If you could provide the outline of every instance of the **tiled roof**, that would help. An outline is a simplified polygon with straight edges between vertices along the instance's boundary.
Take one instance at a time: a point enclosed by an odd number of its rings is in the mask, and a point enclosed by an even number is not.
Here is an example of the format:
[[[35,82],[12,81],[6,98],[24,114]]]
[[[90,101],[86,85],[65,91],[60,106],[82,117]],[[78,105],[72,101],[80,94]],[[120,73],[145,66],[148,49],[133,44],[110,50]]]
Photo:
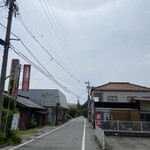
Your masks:
[[[150,92],[150,88],[146,87],[133,84],[132,84],[128,82],[109,82],[109,83],[96,87],[92,87],[91,91],[94,91],[92,90],[97,91],[137,91],[146,92]]]
[[[17,96],[17,103],[21,103],[19,104],[26,106],[24,107],[32,108],[41,109],[45,109],[45,108],[33,102],[27,98],[19,96]]]
[[[128,102],[132,103],[136,101],[150,101],[150,98],[146,98],[136,97],[137,98],[133,98]]]

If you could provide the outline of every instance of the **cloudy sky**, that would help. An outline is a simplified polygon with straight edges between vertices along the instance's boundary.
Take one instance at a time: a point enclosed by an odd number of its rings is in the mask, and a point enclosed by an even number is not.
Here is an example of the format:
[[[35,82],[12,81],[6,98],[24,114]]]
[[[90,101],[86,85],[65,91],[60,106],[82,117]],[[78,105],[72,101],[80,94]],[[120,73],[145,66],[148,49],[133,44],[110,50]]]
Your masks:
[[[12,31],[14,33],[19,37],[38,60],[37,62],[19,41],[11,41],[11,44],[20,52],[26,56],[37,65],[41,67],[38,61],[42,64],[51,75],[60,83],[77,96],[79,95],[80,103],[84,103],[87,98],[86,87],[85,82],[89,80],[92,86],[98,86],[110,82],[130,82],[136,84],[150,87],[150,8],[150,0],[17,0],[20,15],[15,18],[13,18]],[[30,88],[56,89],[56,88],[63,92],[67,97],[68,102],[75,103],[77,99],[75,96],[71,96],[61,88],[35,69],[32,66]],[[22,65],[27,63],[10,49],[7,71],[7,75],[9,75],[10,69],[11,59],[19,58]],[[6,27],[7,19],[7,15],[8,7],[0,7],[0,22]],[[5,39],[5,29],[0,25],[0,38]],[[53,59],[38,45],[37,41],[55,58]],[[0,46],[0,68],[2,63],[3,47]],[[0,0],[0,5],[3,6],[3,0]],[[8,86],[8,81],[7,81],[5,86],[6,90]],[[21,75],[20,84],[21,89],[21,85],[22,77]],[[12,34],[10,38],[14,38]],[[55,61],[59,62],[60,65]]]

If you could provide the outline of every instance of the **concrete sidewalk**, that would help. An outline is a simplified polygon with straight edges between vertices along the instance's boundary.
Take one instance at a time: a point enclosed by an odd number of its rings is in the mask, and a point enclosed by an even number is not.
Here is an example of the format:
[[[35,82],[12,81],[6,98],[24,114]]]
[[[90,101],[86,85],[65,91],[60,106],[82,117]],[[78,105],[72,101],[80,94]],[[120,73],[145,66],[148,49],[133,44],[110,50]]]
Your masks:
[[[88,119],[86,122],[86,129],[85,133],[86,131],[85,135],[86,139],[85,137],[85,150],[100,150],[100,146],[99,148],[98,143],[96,143],[95,136],[95,131],[92,126],[91,122],[88,122]]]

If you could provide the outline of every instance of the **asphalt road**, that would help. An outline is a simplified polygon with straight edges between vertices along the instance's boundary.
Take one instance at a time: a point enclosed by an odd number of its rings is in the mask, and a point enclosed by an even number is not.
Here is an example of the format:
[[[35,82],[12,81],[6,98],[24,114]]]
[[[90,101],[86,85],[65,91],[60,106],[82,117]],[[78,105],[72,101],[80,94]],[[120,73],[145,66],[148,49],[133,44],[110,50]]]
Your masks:
[[[89,123],[82,117],[75,119],[64,125],[59,127],[54,130],[47,133],[46,134],[31,140],[26,143],[23,144],[16,147],[11,148],[11,150],[15,149],[18,150],[98,150],[98,146],[97,146],[95,141],[94,140],[94,136],[93,132],[94,132]]]

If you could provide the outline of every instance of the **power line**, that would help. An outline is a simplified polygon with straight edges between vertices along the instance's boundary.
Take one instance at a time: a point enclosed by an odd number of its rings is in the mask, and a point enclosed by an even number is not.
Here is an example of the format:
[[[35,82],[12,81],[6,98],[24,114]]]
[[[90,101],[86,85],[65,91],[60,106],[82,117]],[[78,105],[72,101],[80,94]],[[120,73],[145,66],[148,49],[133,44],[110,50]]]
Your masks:
[[[75,96],[76,97],[80,97],[76,95],[72,92],[62,85],[50,74],[49,74],[49,73],[46,69],[37,59],[31,52],[24,43],[19,37],[12,33],[12,35],[16,37],[28,51],[40,65],[48,74],[48,75],[44,74],[46,73],[42,71],[44,70],[38,69],[40,68],[37,69],[37,66],[30,61],[29,62],[29,58],[28,60],[27,57],[20,53],[17,53],[17,51],[14,52],[16,53],[25,60],[34,66],[34,68],[35,68],[39,71],[46,76],[46,77],[51,78],[50,80],[51,80],[61,87],[62,88],[69,94],[71,94]],[[5,29],[5,26],[0,23],[0,25],[4,27]],[[49,75],[50,75],[50,77],[48,77]]]
[[[52,44],[51,46],[49,42],[47,42],[47,40],[44,35],[44,34],[39,32],[41,28],[39,28],[38,29],[37,24],[36,25],[30,17],[30,14],[29,16],[27,10],[26,12],[24,8],[20,6],[23,10],[25,13],[24,12],[24,17],[30,22],[30,26],[34,27],[31,29],[34,30],[36,29],[36,31],[40,36],[40,37],[44,38],[44,42],[49,46],[47,47],[51,47],[50,50],[53,50],[53,53],[58,57],[59,61],[60,64],[64,64],[62,65],[65,66],[65,69],[66,67],[69,72],[71,72],[70,69],[67,68],[68,67],[65,63],[60,56],[59,57],[56,50],[53,49],[55,48],[52,48]]]
[[[19,19],[22,24],[29,34],[39,45],[50,57],[52,61],[53,59],[57,64],[58,65],[66,72],[72,77],[79,82],[82,82],[78,79],[71,73],[63,66],[53,57],[50,53],[37,39],[31,32],[22,19],[20,15],[19,18]]]
[[[64,33],[61,27],[60,23],[57,18],[55,12],[55,10],[51,2],[51,0],[47,0],[49,7],[50,5],[50,9],[52,13],[52,14],[54,17],[54,19],[53,19],[58,28],[59,32],[60,30],[60,35],[62,35],[62,39],[64,42],[66,49],[67,50],[69,55],[72,59],[74,64],[76,67],[77,68],[78,68],[76,64],[75,58],[73,57],[72,50],[69,44],[68,43],[68,42],[65,37]]]
[[[48,7],[48,6],[45,1],[43,1],[41,2],[40,0],[40,3],[41,5],[47,18],[53,29],[54,33],[55,33],[57,38],[60,43],[60,44],[66,55],[66,56],[76,71],[74,64],[72,63],[71,56],[70,58],[67,52],[68,49],[66,45],[62,36],[62,33],[60,31],[58,26],[51,13],[49,8]],[[42,2],[43,2],[44,2],[46,9],[47,7],[47,13],[44,7]],[[50,18],[49,16],[50,14]],[[53,25],[52,23],[53,21]]]
[[[44,51],[46,51],[46,52],[51,58],[51,60],[53,60],[61,67],[72,77],[77,81],[79,82],[77,83],[83,83],[81,81],[76,78],[68,71],[52,56],[48,51],[48,50],[45,49],[45,48],[36,38],[30,31],[26,26],[24,23],[25,30],[26,29],[32,38],[41,46]],[[38,60],[38,59],[35,58],[35,57],[27,47],[24,43],[18,36],[13,33],[10,33],[17,38],[29,53],[33,56],[36,61],[38,61],[38,62],[43,68],[43,64],[42,66],[41,64]],[[0,22],[0,24],[3,28],[7,28],[2,24]]]
[[[44,69],[42,69],[34,63],[28,58],[18,50],[14,47],[11,45],[12,50],[23,59],[29,63],[31,65],[45,76],[50,79],[50,80],[56,84],[64,90],[69,94],[76,96],[74,97],[78,97],[78,96],[64,86],[57,81],[53,76],[54,75],[51,75],[43,66],[42,68]]]

